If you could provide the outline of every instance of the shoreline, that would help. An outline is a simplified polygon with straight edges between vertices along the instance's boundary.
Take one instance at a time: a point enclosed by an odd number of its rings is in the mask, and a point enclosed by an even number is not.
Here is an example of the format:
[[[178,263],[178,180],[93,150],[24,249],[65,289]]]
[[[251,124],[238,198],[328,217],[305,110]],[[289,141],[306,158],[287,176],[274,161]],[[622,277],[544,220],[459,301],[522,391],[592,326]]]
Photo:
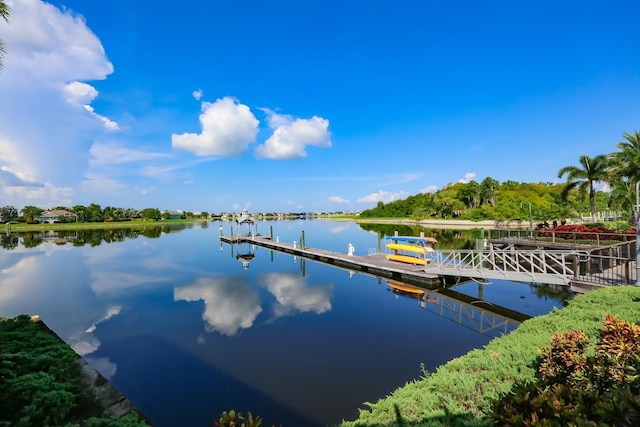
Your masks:
[[[327,218],[338,221],[349,221],[359,223],[390,224],[401,224],[418,225],[428,228],[460,230],[477,229],[501,229],[524,230],[528,230],[528,224],[524,224],[523,222],[511,221],[500,222],[491,220],[478,221],[464,220],[422,220],[400,219],[369,219],[347,218]]]

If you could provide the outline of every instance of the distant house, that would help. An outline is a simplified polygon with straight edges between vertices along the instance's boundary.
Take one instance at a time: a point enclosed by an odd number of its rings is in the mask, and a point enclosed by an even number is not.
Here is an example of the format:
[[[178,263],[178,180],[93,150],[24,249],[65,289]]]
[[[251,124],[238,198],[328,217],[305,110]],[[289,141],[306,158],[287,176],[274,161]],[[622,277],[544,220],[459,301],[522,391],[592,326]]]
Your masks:
[[[48,210],[41,213],[36,219],[41,223],[67,222],[73,222],[77,221],[77,215],[70,212],[66,210],[60,209],[55,209],[53,210]]]
[[[174,219],[184,219],[185,217],[185,213],[179,210],[175,210],[177,211],[165,211],[165,212],[167,215],[167,219],[171,220]]]

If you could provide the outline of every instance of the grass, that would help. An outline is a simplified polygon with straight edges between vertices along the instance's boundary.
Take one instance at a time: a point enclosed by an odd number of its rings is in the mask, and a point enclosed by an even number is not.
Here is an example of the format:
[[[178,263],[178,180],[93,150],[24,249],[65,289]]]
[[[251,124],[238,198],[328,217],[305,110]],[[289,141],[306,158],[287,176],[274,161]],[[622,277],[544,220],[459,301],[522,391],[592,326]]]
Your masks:
[[[184,224],[189,224],[197,222],[206,222],[209,220],[203,219],[180,219],[176,220],[138,220],[111,222],[88,222],[56,223],[30,224],[22,223],[0,224],[0,231],[3,226],[8,230],[17,232],[26,231],[40,231],[82,229],[99,229],[122,228],[149,227],[155,227],[167,225]]]
[[[536,373],[535,366],[539,349],[549,343],[552,334],[578,328],[594,339],[597,335],[606,314],[617,314],[628,322],[640,323],[640,288],[625,286],[597,290],[576,297],[564,308],[543,316],[527,320],[510,334],[493,340],[482,349],[475,350],[438,368],[435,373],[426,374],[421,378],[411,382],[375,403],[367,403],[368,409],[361,410],[357,420],[343,422],[340,427],[387,426],[489,426],[493,424],[485,418],[490,413],[492,404],[510,391],[515,384],[533,381]]]

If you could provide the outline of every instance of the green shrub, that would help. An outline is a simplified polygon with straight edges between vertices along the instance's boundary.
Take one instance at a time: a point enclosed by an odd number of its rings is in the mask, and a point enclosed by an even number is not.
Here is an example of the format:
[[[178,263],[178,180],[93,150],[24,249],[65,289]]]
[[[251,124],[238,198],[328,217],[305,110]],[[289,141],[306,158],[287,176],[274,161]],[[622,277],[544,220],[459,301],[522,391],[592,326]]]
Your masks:
[[[512,425],[601,425],[632,426],[640,424],[640,331],[640,327],[608,314],[595,344],[590,344],[588,336],[581,331],[575,330],[552,335],[550,344],[542,349],[538,365],[539,376],[537,381],[519,385],[513,392],[494,404],[492,418],[495,422]]]
[[[103,409],[91,390],[86,387],[77,354],[54,334],[41,322],[32,320],[29,316],[24,315],[9,319],[0,319],[0,427],[17,426],[75,426],[84,425],[94,427],[130,427],[147,426],[145,422],[138,420],[138,415],[134,413],[121,419],[116,419],[103,413]]]

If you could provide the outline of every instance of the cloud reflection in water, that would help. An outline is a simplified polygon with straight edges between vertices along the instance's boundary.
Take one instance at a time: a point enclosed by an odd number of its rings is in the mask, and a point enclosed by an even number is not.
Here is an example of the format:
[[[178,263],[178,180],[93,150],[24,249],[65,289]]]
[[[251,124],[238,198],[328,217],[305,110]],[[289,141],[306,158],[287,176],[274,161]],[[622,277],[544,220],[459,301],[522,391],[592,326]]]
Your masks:
[[[242,329],[250,328],[257,317],[262,311],[259,298],[256,292],[252,290],[247,278],[237,276],[225,278],[200,278],[194,283],[185,287],[174,289],[174,300],[191,302],[200,300],[204,301],[205,307],[202,317],[207,331],[216,331],[224,335],[232,336]]]
[[[331,310],[331,297],[333,290],[333,284],[326,284],[314,286],[308,286],[305,279],[296,273],[273,273],[260,276],[259,280],[260,284],[266,287],[271,294],[275,297],[277,302],[273,306],[273,311],[276,318],[295,314],[297,312],[312,312],[319,314]]]

